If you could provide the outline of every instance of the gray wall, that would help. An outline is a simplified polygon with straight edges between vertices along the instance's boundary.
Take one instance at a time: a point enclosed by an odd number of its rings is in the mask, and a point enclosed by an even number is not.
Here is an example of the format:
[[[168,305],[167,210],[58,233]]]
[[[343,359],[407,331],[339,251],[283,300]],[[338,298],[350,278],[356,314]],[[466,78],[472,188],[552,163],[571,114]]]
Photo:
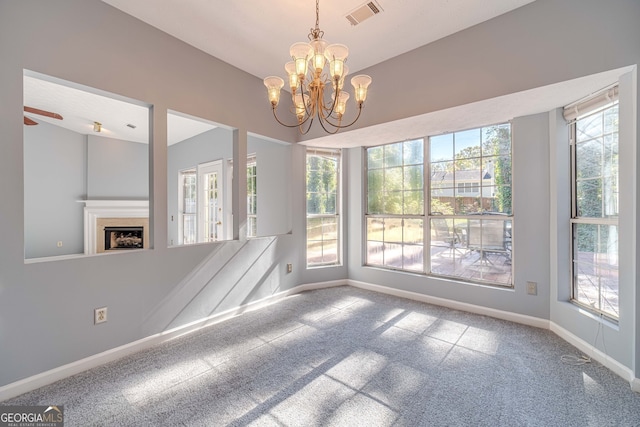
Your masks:
[[[24,68],[153,104],[149,166],[153,249],[134,253],[90,256],[75,259],[24,264],[24,244],[4,245],[0,251],[0,386],[72,362],[162,331],[168,324],[149,324],[144,321],[170,300],[181,283],[214,252],[223,248],[251,253],[265,241],[258,239],[238,248],[232,242],[167,249],[167,109],[179,111],[238,129],[245,152],[247,131],[284,141],[294,141],[296,132],[277,125],[265,106],[264,87],[260,80],[177,40],[97,0],[25,1],[15,2],[2,0],[0,4],[0,73],[2,148],[0,168],[4,181],[12,184],[0,186],[0,235],[8,241],[24,242],[24,234],[22,82]],[[248,275],[243,278],[242,286],[224,299],[210,306],[212,310],[248,302],[300,283],[300,268],[286,275],[286,262],[301,265],[301,256],[293,245],[294,236],[279,236],[271,245],[273,252],[258,252],[259,259],[269,265],[260,276]],[[110,321],[100,326],[93,326],[93,308],[109,306]],[[233,268],[244,272],[256,258],[239,256]],[[108,61],[97,61],[85,52],[97,52]],[[114,272],[128,272],[118,280],[113,280]]]
[[[291,145],[263,139],[249,134],[247,146],[248,155],[255,154],[257,163],[257,236],[270,236],[288,233],[292,231],[291,214],[292,151]]]
[[[167,160],[167,178],[168,200],[167,198],[169,223],[168,239],[169,245],[178,244],[178,175],[179,171],[197,166],[198,164],[221,159],[231,160],[233,156],[233,134],[231,130],[218,127],[168,147]]]
[[[565,314],[555,293],[543,288],[550,264],[562,288],[569,285],[559,270],[568,267],[540,258],[516,260],[528,281],[532,275],[541,287],[539,297],[524,296],[520,290],[488,289],[361,267],[362,217],[362,151],[352,148],[345,154],[348,180],[342,190],[349,201],[343,212],[349,251],[342,267],[304,270],[304,148],[293,147],[292,210],[293,234],[272,238],[167,249],[167,166],[166,113],[169,108],[235,128],[234,164],[247,155],[247,132],[283,141],[295,141],[297,134],[275,124],[265,109],[263,82],[96,0],[0,1],[0,94],[0,128],[4,132],[0,170],[5,181],[16,184],[0,187],[0,235],[10,241],[22,242],[25,232],[23,218],[22,72],[25,68],[153,104],[152,141],[150,148],[150,192],[154,250],[25,265],[21,245],[2,247],[0,256],[0,386],[118,346],[183,323],[201,313],[215,313],[218,307],[231,307],[297,284],[348,277],[371,282],[535,316],[546,317],[567,329],[575,319]],[[365,70],[375,80],[359,128],[639,63],[640,3],[636,0],[538,0],[530,5]],[[620,334],[613,337],[614,358],[640,374],[640,339],[635,321],[640,306],[636,262],[625,261],[625,295],[630,297],[620,321]],[[514,177],[515,194],[529,188],[530,173],[549,170],[542,160],[545,147],[521,147],[521,141],[535,142],[544,129],[540,116],[514,120],[514,127],[533,130],[532,137],[514,135],[514,173],[527,174]],[[551,238],[557,231],[536,215],[546,203],[554,207],[558,197],[551,180],[549,195],[536,188],[533,197],[539,206],[529,217],[541,231],[530,238],[550,235],[552,249],[563,246]],[[216,279],[198,283],[185,279],[194,271],[223,269],[222,252],[234,254],[233,270],[251,273],[238,280],[228,270],[216,274]],[[242,214],[247,184],[240,177],[235,184],[234,211]],[[110,321],[98,327],[92,325],[92,308],[109,305]],[[632,213],[637,212],[636,172],[631,173],[626,195]],[[396,80],[410,69],[421,83],[402,91]],[[626,241],[621,240],[621,250],[635,256],[638,243],[633,226]],[[519,243],[515,251],[535,253],[547,243],[546,236],[540,242]],[[583,316],[576,321],[589,324],[572,330],[588,343],[593,336],[584,330],[594,325]],[[111,281],[113,271],[127,271],[127,280]],[[632,86],[635,110],[629,114],[637,122],[637,85]],[[84,53],[97,51],[109,61],[95,61]],[[286,262],[294,263],[294,273],[284,274]],[[519,212],[524,202],[513,197]],[[254,275],[250,265],[262,265]],[[527,153],[533,156],[530,166],[525,159]],[[515,227],[527,226],[516,218]],[[176,316],[186,307],[186,317]],[[551,298],[543,302],[545,291]],[[223,291],[233,285],[231,294]]]
[[[47,123],[41,120],[37,126],[24,126],[24,255],[25,259],[84,253],[83,226],[83,204],[77,201],[86,199],[86,155],[87,149],[86,136]],[[62,247],[57,246],[57,242],[62,242]]]
[[[121,200],[132,199],[144,200],[148,199],[149,189],[149,155],[148,144],[139,143],[109,138],[88,135],[87,170],[87,199],[116,199]]]
[[[41,121],[37,126],[24,126],[24,183],[25,259],[31,259],[84,253],[84,243],[83,204],[78,201],[88,199],[148,199],[149,180],[148,165],[148,145],[144,144],[90,135],[84,135]],[[58,248],[58,242],[62,242],[62,246]]]

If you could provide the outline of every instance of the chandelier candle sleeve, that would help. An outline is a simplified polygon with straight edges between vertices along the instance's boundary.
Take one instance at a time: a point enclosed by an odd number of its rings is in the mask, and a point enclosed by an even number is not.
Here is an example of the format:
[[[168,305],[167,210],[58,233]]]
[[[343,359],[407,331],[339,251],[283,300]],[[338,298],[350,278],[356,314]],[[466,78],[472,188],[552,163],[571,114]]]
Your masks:
[[[368,87],[371,84],[372,80],[368,75],[358,75],[353,77],[351,81],[355,91],[355,96],[357,104],[362,104],[366,99]]]
[[[329,60],[330,64],[329,68],[331,77],[334,80],[338,80],[342,78],[344,70],[344,64],[347,58],[349,51],[346,45],[339,44],[333,44],[328,46],[325,53],[326,58]]]
[[[284,85],[284,81],[279,77],[275,76],[271,76],[264,79],[264,83],[267,88],[269,100],[274,107],[274,108],[278,105],[280,96],[280,90]]]
[[[343,124],[342,120],[346,110],[346,105],[350,95],[343,88],[345,78],[349,71],[345,63],[349,54],[349,48],[342,44],[330,44],[323,39],[324,33],[319,27],[319,0],[316,0],[316,24],[308,35],[309,42],[294,43],[290,48],[291,61],[285,64],[292,104],[290,111],[295,114],[297,124],[285,124],[277,116],[276,109],[279,103],[281,90],[285,83],[283,79],[272,75],[264,79],[273,114],[277,122],[286,127],[297,127],[302,134],[306,134],[310,130],[315,118],[325,132],[332,134],[352,125],[359,119],[372,79],[366,75],[355,76],[351,81],[354,88],[354,99],[358,108],[356,116],[351,123]]]

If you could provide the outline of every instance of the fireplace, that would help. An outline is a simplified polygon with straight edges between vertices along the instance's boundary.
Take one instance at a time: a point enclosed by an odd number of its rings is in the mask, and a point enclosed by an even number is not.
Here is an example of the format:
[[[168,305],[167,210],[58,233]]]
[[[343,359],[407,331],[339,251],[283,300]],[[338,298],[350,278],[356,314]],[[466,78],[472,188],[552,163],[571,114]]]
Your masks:
[[[140,226],[134,226],[130,227],[104,227],[105,237],[105,244],[104,251],[117,250],[121,250],[142,249],[144,246],[144,227]]]
[[[116,252],[148,248],[150,243],[149,230],[149,218],[148,201],[114,200],[85,200],[85,207],[85,254],[94,254],[108,252]]]

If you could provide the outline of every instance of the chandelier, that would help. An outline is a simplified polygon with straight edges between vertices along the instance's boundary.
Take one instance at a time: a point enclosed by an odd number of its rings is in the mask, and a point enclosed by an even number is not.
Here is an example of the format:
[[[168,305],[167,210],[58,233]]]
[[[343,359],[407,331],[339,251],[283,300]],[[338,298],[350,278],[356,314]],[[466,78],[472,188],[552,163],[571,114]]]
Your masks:
[[[302,134],[308,133],[314,120],[318,120],[325,132],[335,134],[341,129],[351,126],[359,119],[369,86],[372,80],[369,75],[357,75],[350,80],[354,88],[354,95],[358,108],[357,116],[350,124],[342,124],[342,119],[346,109],[346,104],[350,94],[342,90],[348,69],[345,64],[349,51],[348,47],[342,44],[330,44],[323,39],[324,33],[319,27],[319,0],[316,0],[316,19],[315,28],[311,28],[308,36],[309,42],[301,42],[293,44],[290,49],[292,61],[285,64],[291,94],[292,104],[289,110],[297,117],[297,123],[292,125],[285,124],[278,117],[276,113],[284,80],[276,76],[270,76],[264,79],[275,120],[285,127],[297,127]],[[331,88],[332,92],[330,98],[325,96],[325,88]],[[325,65],[329,66],[325,73]]]

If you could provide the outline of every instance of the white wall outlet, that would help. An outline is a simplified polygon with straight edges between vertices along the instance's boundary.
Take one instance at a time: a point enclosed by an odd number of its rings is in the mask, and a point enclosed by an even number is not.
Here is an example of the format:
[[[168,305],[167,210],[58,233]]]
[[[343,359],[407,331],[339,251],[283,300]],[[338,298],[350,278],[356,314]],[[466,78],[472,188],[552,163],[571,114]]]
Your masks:
[[[537,295],[537,282],[533,282],[529,281],[527,283],[527,294],[532,295]]]
[[[98,324],[103,323],[107,321],[107,307],[104,307],[100,308],[96,308],[94,311],[94,324]]]
[[[287,266],[287,273],[291,273],[293,268],[291,263],[288,263]]]
[[[58,240],[57,245],[58,248],[63,247],[63,241],[59,241]]]

